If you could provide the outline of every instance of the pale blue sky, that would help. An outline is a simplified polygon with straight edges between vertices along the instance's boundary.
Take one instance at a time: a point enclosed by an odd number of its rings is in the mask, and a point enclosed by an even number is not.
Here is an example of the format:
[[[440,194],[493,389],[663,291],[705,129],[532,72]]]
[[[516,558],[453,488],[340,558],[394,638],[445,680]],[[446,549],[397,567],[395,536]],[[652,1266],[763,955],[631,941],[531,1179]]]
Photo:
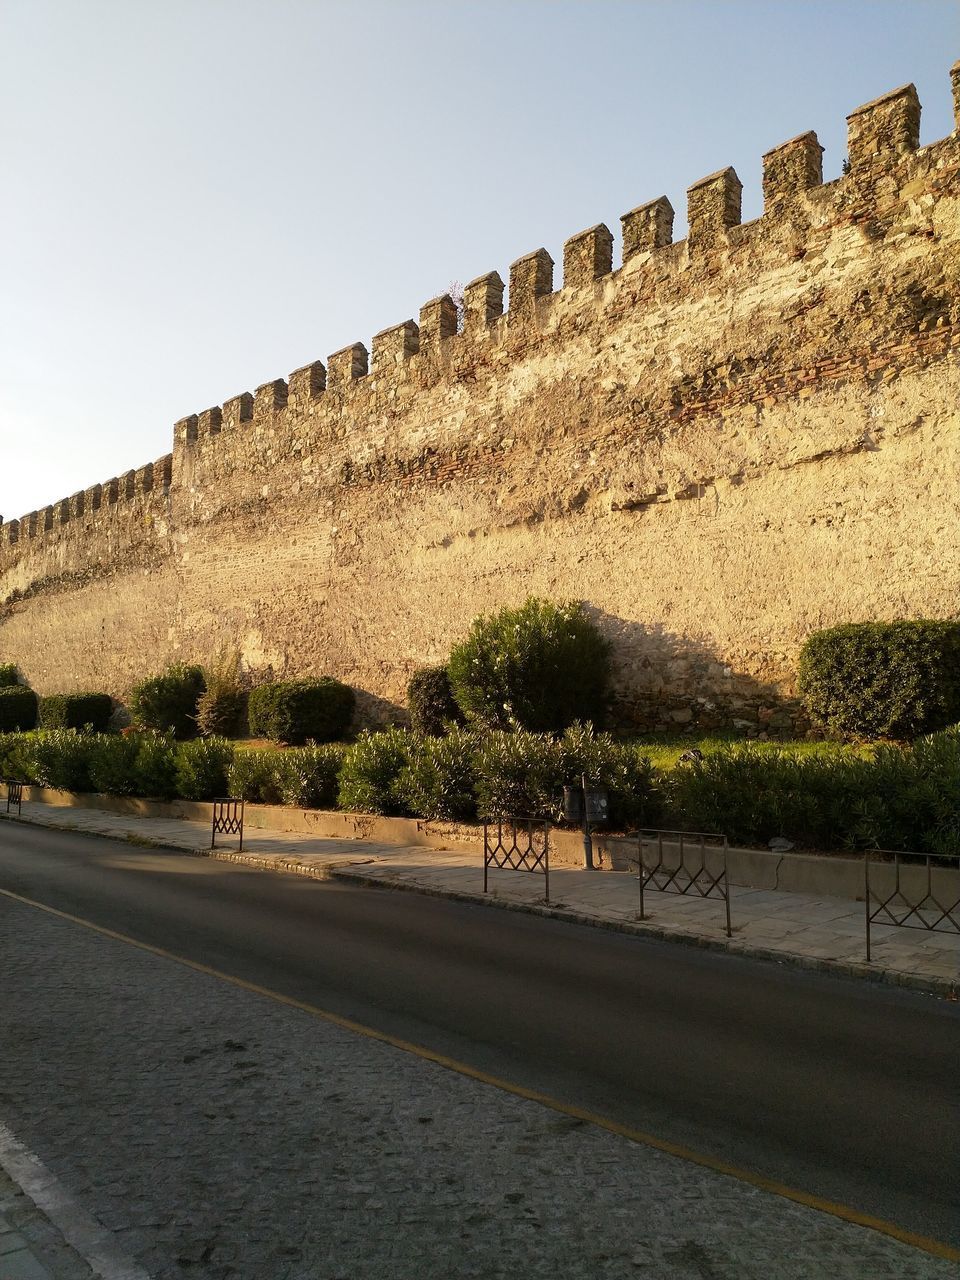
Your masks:
[[[960,54],[960,0],[365,0],[0,0],[0,511],[8,520],[168,452],[173,420],[227,398],[410,317],[454,279],[466,281],[544,244],[559,264],[564,238],[601,220],[619,235],[619,214],[665,192],[678,210],[676,235],[683,236],[686,186],[730,163],[744,182],[744,219],[760,212],[760,157],[766,149],[812,127],[821,138],[826,178],[838,175],[845,152],[845,117],[855,106],[905,82],[916,83],[923,105],[922,140],[931,142],[952,130],[948,70]]]

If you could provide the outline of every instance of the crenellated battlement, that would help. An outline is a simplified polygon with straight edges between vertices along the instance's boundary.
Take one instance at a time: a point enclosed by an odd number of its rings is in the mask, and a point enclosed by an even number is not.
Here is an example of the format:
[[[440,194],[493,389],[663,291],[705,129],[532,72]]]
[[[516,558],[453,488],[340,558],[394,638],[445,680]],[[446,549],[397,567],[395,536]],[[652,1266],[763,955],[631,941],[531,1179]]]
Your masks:
[[[845,171],[824,183],[823,148],[811,130],[771,147],[756,164],[764,212],[744,224],[741,175],[726,166],[690,184],[686,194],[686,228],[674,236],[674,206],[663,194],[627,209],[616,233],[603,221],[569,235],[556,255],[542,246],[469,281],[460,308],[449,294],[428,297],[416,316],[176,421],[168,455],[0,526],[0,661],[67,619],[78,639],[59,665],[93,687],[99,670],[87,654],[122,653],[130,679],[166,659],[200,660],[231,636],[252,667],[290,675],[331,671],[386,698],[399,698],[412,658],[440,662],[467,618],[530,592],[558,597],[580,593],[618,626],[617,645],[641,683],[660,662],[664,688],[685,688],[675,723],[709,698],[756,707],[756,682],[786,680],[797,639],[815,626],[865,616],[947,616],[956,609],[960,514],[955,519],[960,389],[960,61],[950,70],[956,128],[948,138],[920,147],[920,100],[909,84],[850,112]],[[753,684],[731,691],[731,671],[747,672]]]
[[[104,517],[118,514],[127,519],[155,497],[165,498],[173,482],[173,455],[169,454],[156,461],[80,491],[51,505],[0,525],[0,563],[9,560],[9,552],[14,549],[22,555],[32,544],[60,538],[66,532],[75,532],[81,537],[102,527]]]
[[[741,226],[742,181],[730,166],[696,181],[687,190],[687,236],[680,242],[673,239],[674,209],[665,195],[635,207],[621,217],[621,266],[614,268],[614,236],[604,223],[571,235],[563,247],[561,294],[584,294],[583,306],[609,307],[628,267],[655,275],[667,268],[682,291],[703,289],[702,275],[684,269],[702,259],[734,275],[742,267],[736,256],[746,232],[759,236],[782,224],[793,232],[805,225],[816,238],[823,227],[860,212],[883,174],[894,175],[919,154],[920,103],[914,85],[906,85],[859,107],[848,116],[848,172],[824,187],[821,144],[811,130],[769,149],[761,159],[763,214],[757,223]],[[458,332],[457,307],[448,295],[433,298],[420,307],[419,322],[410,319],[377,332],[369,349],[359,341],[329,355],[326,366],[319,360],[223,404],[179,421],[174,427],[174,456],[207,437],[251,423],[271,420],[289,408],[299,413],[309,406],[328,407],[336,413],[344,395],[354,396],[412,376],[458,379],[457,354],[479,341],[511,342],[511,334],[528,336],[546,321],[544,306],[556,297],[553,258],[544,247],[517,258],[510,267],[508,291],[498,271],[488,272],[464,287],[462,332]],[[957,164],[956,135],[923,149],[931,172],[940,164]],[[951,70],[955,115],[960,130],[960,61]],[[600,281],[615,287],[597,293]],[[794,240],[789,253],[802,252]]]

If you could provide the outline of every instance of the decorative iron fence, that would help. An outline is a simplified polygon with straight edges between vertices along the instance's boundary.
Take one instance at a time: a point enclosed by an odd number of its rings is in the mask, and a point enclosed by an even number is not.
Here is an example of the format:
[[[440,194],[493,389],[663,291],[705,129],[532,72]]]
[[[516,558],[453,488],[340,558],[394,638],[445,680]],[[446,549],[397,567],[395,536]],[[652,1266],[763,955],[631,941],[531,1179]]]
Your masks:
[[[503,818],[483,823],[484,851],[483,880],[483,893],[488,892],[488,873],[490,868],[511,870],[543,874],[545,883],[544,900],[549,903],[549,823],[543,820],[518,818]]]
[[[933,932],[960,933],[960,889],[956,880],[951,884],[949,875],[933,877],[937,871],[960,871],[960,855],[943,855],[874,850],[866,852],[864,860],[866,961],[871,962],[871,929],[877,925],[909,928]]]
[[[638,848],[639,919],[645,919],[645,894],[650,890],[677,895],[720,899],[724,902],[726,935],[731,936],[730,900],[727,867],[728,837],[720,834],[647,829],[637,833]]]
[[[218,834],[230,836],[239,835],[239,852],[243,851],[244,803],[242,799],[231,798],[227,797],[214,800],[213,805],[211,849],[215,847],[216,838]]]
[[[7,793],[6,798],[6,812],[10,814],[11,808],[14,804],[17,806],[18,817],[22,815],[22,798],[23,784],[18,781],[6,778],[5,783]]]

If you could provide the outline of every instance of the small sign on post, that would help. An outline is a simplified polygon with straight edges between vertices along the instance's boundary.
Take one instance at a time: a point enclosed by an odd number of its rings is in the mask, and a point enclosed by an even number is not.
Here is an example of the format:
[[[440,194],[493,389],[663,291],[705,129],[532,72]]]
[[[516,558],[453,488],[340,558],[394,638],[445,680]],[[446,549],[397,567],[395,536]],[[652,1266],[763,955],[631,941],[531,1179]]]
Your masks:
[[[213,803],[212,832],[210,849],[215,848],[217,834],[239,837],[239,853],[243,850],[244,804],[242,799],[228,797],[215,799]]]

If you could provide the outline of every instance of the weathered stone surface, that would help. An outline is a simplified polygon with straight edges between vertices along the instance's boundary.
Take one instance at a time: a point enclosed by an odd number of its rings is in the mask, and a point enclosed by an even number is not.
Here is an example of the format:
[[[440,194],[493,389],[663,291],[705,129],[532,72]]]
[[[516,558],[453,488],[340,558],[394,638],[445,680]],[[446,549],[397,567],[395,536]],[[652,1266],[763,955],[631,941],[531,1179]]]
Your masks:
[[[39,690],[98,686],[121,696],[133,680],[171,660],[205,660],[226,642],[259,674],[335,674],[365,691],[364,711],[373,718],[392,715],[414,666],[441,661],[475,615],[534,594],[585,599],[614,644],[621,719],[638,727],[668,726],[689,709],[692,725],[759,724],[759,708],[781,709],[762,729],[808,728],[790,701],[797,649],[811,629],[850,619],[956,615],[960,572],[960,133],[917,150],[912,92],[899,91],[851,115],[851,173],[821,185],[816,138],[806,134],[767,153],[764,217],[739,226],[739,182],[729,169],[691,188],[691,236],[671,245],[667,201],[642,205],[624,218],[623,267],[588,281],[606,261],[598,227],[564,259],[584,287],[552,290],[552,262],[544,251],[516,262],[505,317],[501,276],[490,273],[466,286],[463,334],[448,299],[425,304],[418,351],[413,321],[379,335],[372,378],[362,343],[331,357],[326,392],[320,362],[291,376],[286,404],[277,382],[224,403],[218,434],[213,411],[180,419],[163,483],[131,471],[60,521],[58,503],[0,529],[0,661],[16,661]]]

